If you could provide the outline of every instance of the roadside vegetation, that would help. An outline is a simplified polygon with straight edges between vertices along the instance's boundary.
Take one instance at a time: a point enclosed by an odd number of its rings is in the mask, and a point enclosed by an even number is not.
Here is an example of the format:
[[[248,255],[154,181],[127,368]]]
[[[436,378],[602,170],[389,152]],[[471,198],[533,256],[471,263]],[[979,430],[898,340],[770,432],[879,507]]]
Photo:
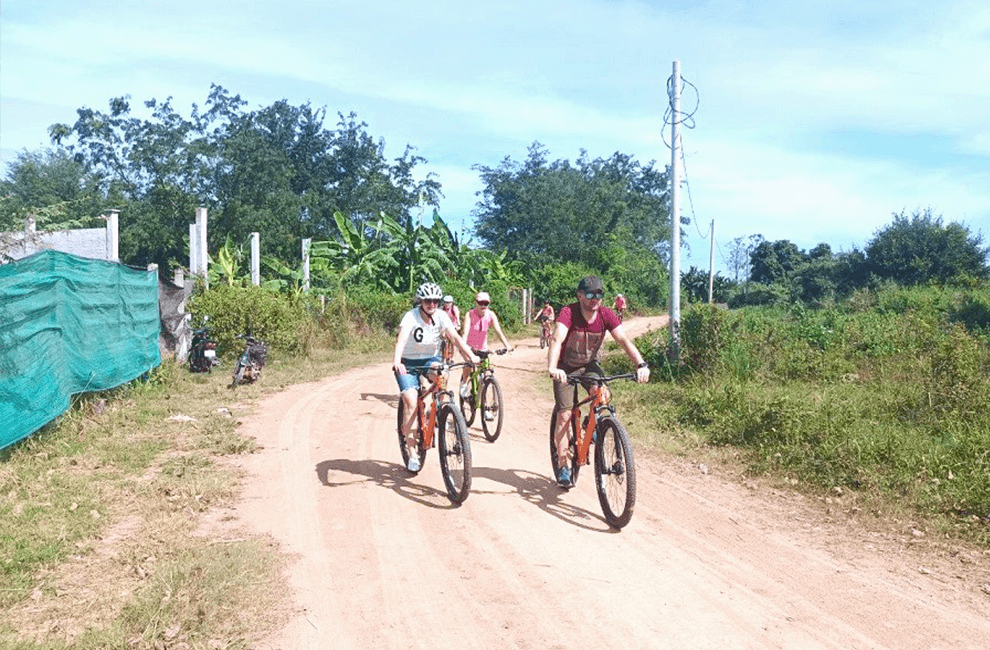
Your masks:
[[[653,428],[680,442],[666,445],[682,454],[696,442],[712,448],[732,449],[751,474],[831,496],[844,495],[883,513],[895,509],[924,520],[939,534],[990,546],[990,360],[990,294],[984,289],[885,286],[875,291],[856,291],[849,300],[827,308],[809,309],[801,304],[724,310],[711,305],[694,305],[683,315],[680,364],[670,363],[670,332],[637,343],[660,376],[628,399],[655,405],[649,410]]]

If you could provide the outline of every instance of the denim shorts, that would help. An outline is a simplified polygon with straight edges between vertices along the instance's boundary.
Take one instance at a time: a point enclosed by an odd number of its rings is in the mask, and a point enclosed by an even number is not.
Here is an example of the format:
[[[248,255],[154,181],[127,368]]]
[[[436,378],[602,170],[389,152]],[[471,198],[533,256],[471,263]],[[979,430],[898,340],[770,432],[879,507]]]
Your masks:
[[[419,385],[419,375],[414,370],[422,370],[434,364],[439,364],[441,360],[439,356],[433,356],[428,358],[418,359],[401,358],[401,362],[406,368],[407,372],[403,375],[395,374],[396,380],[399,387],[400,393],[412,389],[418,389]]]

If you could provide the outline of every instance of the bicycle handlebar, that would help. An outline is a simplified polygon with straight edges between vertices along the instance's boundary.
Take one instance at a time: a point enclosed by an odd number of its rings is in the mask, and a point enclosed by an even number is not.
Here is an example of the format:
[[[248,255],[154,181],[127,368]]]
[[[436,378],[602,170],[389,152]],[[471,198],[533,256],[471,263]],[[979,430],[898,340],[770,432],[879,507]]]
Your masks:
[[[453,363],[440,360],[442,361],[437,362],[437,366],[432,366],[420,368],[414,367],[406,367],[406,372],[410,374],[421,375],[431,372],[446,372],[454,368],[474,365],[469,362],[463,362]]]
[[[480,350],[472,349],[472,351],[478,356],[483,359],[488,357],[493,354],[498,355],[504,355],[509,351],[505,348],[493,351],[491,350]]]
[[[579,383],[588,382],[599,384],[606,384],[613,381],[621,379],[626,379],[635,381],[636,377],[636,372],[606,376],[593,373],[576,373],[567,375],[567,383],[571,385],[575,385]]]

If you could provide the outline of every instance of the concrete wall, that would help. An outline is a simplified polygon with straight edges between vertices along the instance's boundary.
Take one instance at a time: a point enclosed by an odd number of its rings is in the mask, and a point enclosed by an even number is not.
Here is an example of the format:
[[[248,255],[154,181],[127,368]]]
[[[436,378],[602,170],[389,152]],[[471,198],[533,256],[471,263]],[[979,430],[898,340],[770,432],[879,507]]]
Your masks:
[[[108,221],[106,228],[77,229],[47,233],[35,231],[33,222],[29,222],[23,233],[8,233],[3,239],[10,242],[9,247],[2,252],[11,259],[20,259],[42,250],[55,250],[93,259],[119,262],[119,254],[118,211],[112,211],[103,217]]]

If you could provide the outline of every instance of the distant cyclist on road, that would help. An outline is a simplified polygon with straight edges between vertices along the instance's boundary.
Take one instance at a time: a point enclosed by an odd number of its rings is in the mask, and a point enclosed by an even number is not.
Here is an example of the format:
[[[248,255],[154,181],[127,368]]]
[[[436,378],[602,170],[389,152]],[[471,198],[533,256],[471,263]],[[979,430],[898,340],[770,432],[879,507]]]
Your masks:
[[[437,309],[443,295],[441,289],[437,284],[428,282],[419,286],[416,293],[417,305],[402,317],[394,350],[392,368],[397,381],[407,417],[402,423],[402,431],[410,451],[407,469],[412,472],[420,471],[420,462],[416,447],[417,441],[412,435],[412,427],[416,417],[419,382],[418,376],[407,371],[414,369],[423,369],[440,363],[442,337],[448,337],[472,363],[479,363],[480,359],[473,353],[464,340],[458,333],[455,325],[443,310]]]
[[[611,332],[613,339],[621,345],[629,357],[636,365],[636,382],[647,383],[650,373],[647,363],[626,333],[615,312],[601,304],[604,297],[604,288],[601,279],[595,276],[587,276],[580,281],[577,292],[578,302],[564,306],[559,313],[548,358],[548,371],[554,382],[555,410],[557,417],[555,436],[558,458],[562,459],[557,480],[560,486],[570,486],[570,466],[563,459],[568,458],[567,433],[575,400],[576,387],[567,383],[567,374],[589,372],[605,374],[598,363],[600,349],[604,341],[606,332]]]
[[[460,313],[459,309],[454,302],[453,295],[444,295],[442,307],[443,311],[447,313],[451,320],[456,326],[460,326]]]
[[[551,302],[548,300],[545,302],[543,307],[537,318],[540,322],[549,321],[553,321],[555,318],[555,312]]]
[[[623,320],[624,313],[628,306],[628,302],[626,298],[623,294],[620,293],[616,295],[614,303],[614,309],[618,316],[620,320]]]
[[[540,345],[542,349],[549,341],[552,330],[553,323],[555,319],[555,312],[551,303],[548,299],[536,319],[541,323],[542,332]]]
[[[482,291],[477,294],[475,300],[476,306],[466,313],[464,319],[462,334],[471,350],[488,351],[488,330],[493,328],[507,350],[512,351],[513,347],[507,340],[501,328],[497,315],[489,308],[491,300],[487,292]],[[465,366],[462,374],[460,390],[462,397],[467,397],[471,386],[468,381],[471,371],[470,367]]]

